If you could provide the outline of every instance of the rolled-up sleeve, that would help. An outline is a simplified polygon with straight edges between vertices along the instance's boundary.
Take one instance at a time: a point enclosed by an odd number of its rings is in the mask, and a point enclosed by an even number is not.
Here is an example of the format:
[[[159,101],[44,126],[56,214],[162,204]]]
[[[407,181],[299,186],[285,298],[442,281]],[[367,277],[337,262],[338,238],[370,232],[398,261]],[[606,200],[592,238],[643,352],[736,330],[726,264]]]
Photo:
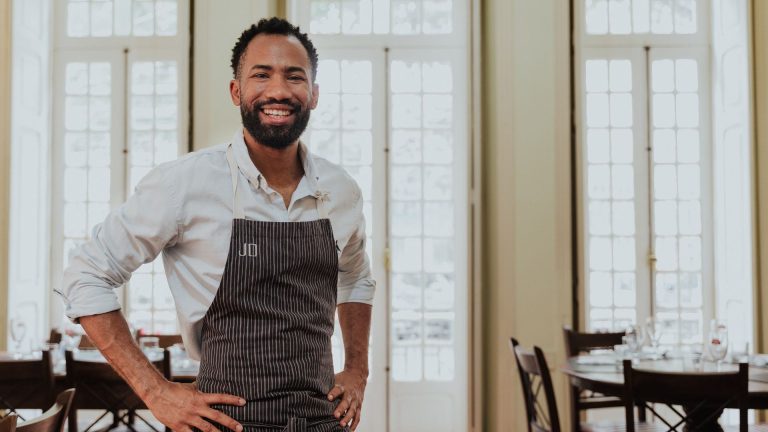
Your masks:
[[[337,304],[353,302],[372,305],[375,291],[375,282],[372,276],[369,258],[366,252],[366,243],[365,220],[363,212],[363,202],[360,190],[357,189],[355,209],[357,213],[355,228],[344,248],[339,259],[339,271],[337,297]]]
[[[136,188],[135,193],[122,205],[111,212],[104,221],[93,229],[91,239],[74,250],[70,257],[69,264],[64,272],[60,289],[54,289],[62,297],[67,317],[76,322],[80,317],[108,312],[121,309],[114,289],[128,282],[133,271],[143,264],[150,262],[167,246],[172,244],[178,236],[178,204],[175,199],[172,182],[168,181],[170,168],[164,165],[155,169],[145,176]]]

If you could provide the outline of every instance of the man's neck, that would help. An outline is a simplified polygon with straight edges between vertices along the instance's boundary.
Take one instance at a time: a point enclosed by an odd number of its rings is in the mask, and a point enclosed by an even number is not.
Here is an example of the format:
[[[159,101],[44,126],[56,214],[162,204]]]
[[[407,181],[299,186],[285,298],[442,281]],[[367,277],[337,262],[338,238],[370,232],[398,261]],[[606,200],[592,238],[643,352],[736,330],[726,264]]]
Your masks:
[[[244,129],[244,137],[250,158],[258,170],[266,179],[269,184],[274,187],[287,187],[296,186],[304,174],[303,164],[299,156],[299,145],[297,141],[282,149],[278,149],[264,145],[258,142]]]

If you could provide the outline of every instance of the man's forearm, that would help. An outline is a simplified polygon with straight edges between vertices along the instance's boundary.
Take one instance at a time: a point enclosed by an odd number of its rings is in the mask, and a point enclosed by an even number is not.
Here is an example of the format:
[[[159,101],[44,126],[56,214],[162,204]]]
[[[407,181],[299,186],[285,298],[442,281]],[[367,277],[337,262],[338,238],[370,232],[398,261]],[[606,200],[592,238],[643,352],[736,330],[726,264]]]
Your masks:
[[[343,303],[338,306],[338,314],[344,342],[345,352],[345,370],[353,369],[363,371],[367,376],[368,372],[368,351],[372,306],[362,303]]]
[[[140,398],[145,399],[150,392],[163,384],[166,380],[153,366],[137,345],[123,316],[119,310],[102,314],[80,317],[80,323],[88,336],[94,344],[103,354],[110,364],[133,389]]]

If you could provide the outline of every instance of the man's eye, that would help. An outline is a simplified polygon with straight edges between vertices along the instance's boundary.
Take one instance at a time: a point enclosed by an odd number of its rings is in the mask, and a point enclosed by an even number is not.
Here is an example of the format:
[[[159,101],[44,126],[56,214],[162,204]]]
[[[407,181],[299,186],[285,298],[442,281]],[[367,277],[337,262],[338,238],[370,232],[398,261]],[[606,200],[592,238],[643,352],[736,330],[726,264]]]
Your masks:
[[[301,76],[291,76],[290,75],[289,80],[294,81],[302,81],[305,79]]]
[[[251,75],[255,78],[261,79],[268,78],[268,75],[265,73],[257,73],[253,75]]]

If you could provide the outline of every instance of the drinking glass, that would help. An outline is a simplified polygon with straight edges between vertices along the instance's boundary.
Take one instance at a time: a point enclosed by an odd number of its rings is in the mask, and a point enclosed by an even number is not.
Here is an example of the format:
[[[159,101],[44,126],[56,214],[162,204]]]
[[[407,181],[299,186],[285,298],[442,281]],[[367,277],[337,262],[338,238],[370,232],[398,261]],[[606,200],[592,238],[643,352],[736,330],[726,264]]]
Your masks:
[[[625,330],[625,334],[626,342],[631,353],[637,354],[641,351],[643,346],[645,342],[645,334],[641,326],[634,325],[629,327]]]
[[[10,319],[11,340],[15,343],[14,358],[20,358],[23,356],[22,351],[22,343],[24,339],[26,332],[26,324],[24,320],[18,317]]]
[[[708,342],[708,351],[712,359],[716,362],[718,371],[720,370],[720,366],[724,358],[726,357],[728,349],[728,332],[726,326],[723,324],[716,324],[710,331]]]
[[[655,355],[659,355],[659,347],[663,329],[662,324],[659,320],[652,317],[647,317],[646,324],[645,328]]]

